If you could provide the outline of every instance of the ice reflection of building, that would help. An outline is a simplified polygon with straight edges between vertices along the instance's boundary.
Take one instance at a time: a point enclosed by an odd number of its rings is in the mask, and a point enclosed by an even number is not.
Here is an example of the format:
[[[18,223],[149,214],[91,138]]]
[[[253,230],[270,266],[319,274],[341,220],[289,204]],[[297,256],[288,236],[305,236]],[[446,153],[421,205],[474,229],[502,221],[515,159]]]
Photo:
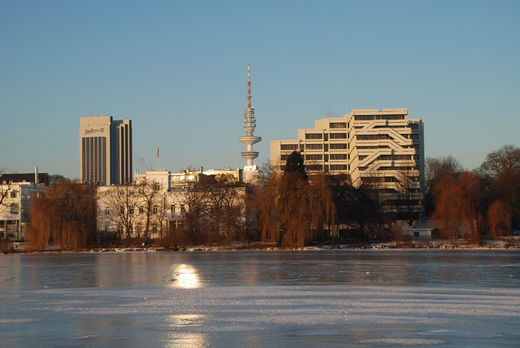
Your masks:
[[[142,237],[147,224],[151,239],[164,237],[167,231],[184,227],[186,216],[189,211],[190,200],[195,194],[202,198],[206,192],[199,192],[197,184],[207,184],[211,186],[217,181],[226,184],[236,192],[236,205],[245,195],[245,187],[242,180],[242,170],[238,169],[210,170],[204,170],[198,171],[183,171],[179,173],[172,173],[166,170],[154,171],[148,171],[143,174],[135,174],[135,181],[129,185],[115,186],[98,186],[98,203],[97,226],[99,231],[112,233],[117,232],[124,233],[119,216],[124,213],[131,227],[131,237]],[[149,204],[145,197],[146,193],[141,192],[144,186],[155,192],[153,200]],[[116,197],[118,202],[123,204],[113,204]],[[128,195],[128,201],[124,203],[125,195]]]

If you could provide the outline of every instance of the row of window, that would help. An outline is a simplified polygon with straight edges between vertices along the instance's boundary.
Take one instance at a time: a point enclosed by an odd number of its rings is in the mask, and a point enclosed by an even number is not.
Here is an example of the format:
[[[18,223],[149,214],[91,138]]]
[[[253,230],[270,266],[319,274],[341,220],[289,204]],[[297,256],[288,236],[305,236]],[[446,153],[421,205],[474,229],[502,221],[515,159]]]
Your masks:
[[[349,167],[345,164],[334,164],[328,165],[312,164],[310,165],[306,165],[305,168],[310,171],[323,171],[328,172],[329,170],[332,171],[346,171]],[[285,166],[281,166],[281,170],[285,170]]]
[[[405,115],[356,115],[355,118],[356,121],[360,121],[379,120],[400,120],[405,119]]]
[[[180,211],[181,215],[186,213],[185,207],[184,205],[180,205]],[[176,211],[176,206],[171,204],[170,209],[170,211],[173,215]],[[157,215],[158,211],[158,206],[153,206],[152,209],[152,213]],[[144,214],[146,212],[145,211],[144,207],[139,207],[138,209],[138,213],[140,214]],[[134,212],[134,209],[135,208],[131,207],[128,210],[128,214],[133,216]],[[110,214],[110,210],[109,208],[105,208],[105,214],[108,215]],[[125,208],[121,206],[120,211],[121,215],[125,212]]]
[[[327,152],[330,147],[331,150],[346,149],[349,147],[346,143],[331,143],[329,144],[305,144],[305,149],[310,150],[319,150],[323,148]],[[298,149],[298,145],[291,146],[289,149],[288,145],[281,145],[281,150],[292,150],[297,151]],[[304,151],[303,144],[302,144],[300,148],[300,151]]]
[[[333,139],[346,139],[347,137],[347,133],[323,133],[325,134],[319,133],[306,133],[305,136],[306,139],[321,139],[328,140],[328,138]]]
[[[329,125],[330,128],[347,128],[347,123],[345,122],[330,122]]]

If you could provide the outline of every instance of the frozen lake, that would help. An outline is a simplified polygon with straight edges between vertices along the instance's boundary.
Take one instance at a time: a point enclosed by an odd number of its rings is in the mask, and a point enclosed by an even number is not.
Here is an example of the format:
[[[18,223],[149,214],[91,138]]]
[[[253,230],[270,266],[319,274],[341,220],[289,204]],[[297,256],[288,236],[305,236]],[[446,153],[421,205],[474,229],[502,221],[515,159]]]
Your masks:
[[[169,347],[235,347],[402,346],[519,347],[520,338],[520,250],[333,250],[329,251],[150,253],[117,253],[6,255],[0,256],[0,341],[2,346],[47,347],[104,347],[108,346]]]

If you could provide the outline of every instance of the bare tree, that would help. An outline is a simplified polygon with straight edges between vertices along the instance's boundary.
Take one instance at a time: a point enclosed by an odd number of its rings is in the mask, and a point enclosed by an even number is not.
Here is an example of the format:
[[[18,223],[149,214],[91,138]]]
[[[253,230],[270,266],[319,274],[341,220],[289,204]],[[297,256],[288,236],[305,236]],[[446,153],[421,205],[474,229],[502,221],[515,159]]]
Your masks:
[[[490,179],[493,193],[496,199],[500,199],[506,206],[510,213],[513,225],[516,229],[520,227],[520,148],[515,147],[510,145],[506,145],[500,149],[487,155],[479,170],[485,176]]]
[[[4,201],[4,199],[8,196],[9,192],[11,189],[11,183],[9,182],[5,184],[2,184],[2,174],[0,171],[0,205],[5,204]]]
[[[398,214],[400,218],[406,220],[410,228],[414,222],[419,219],[422,212],[422,197],[421,186],[419,176],[419,171],[415,166],[415,162],[411,162],[402,167],[397,167],[398,177],[398,191],[396,208],[399,210]]]
[[[166,192],[162,195],[158,192],[155,207],[156,205],[156,211],[152,210],[153,215],[153,219],[152,224],[158,227],[159,231],[159,237],[164,238],[166,234],[166,219],[168,211],[168,207],[170,202],[170,196]]]
[[[161,191],[161,187],[160,183],[153,181],[149,181],[144,178],[141,182],[136,185],[136,187],[139,197],[139,204],[141,204],[143,209],[144,219],[144,238],[149,241],[150,237],[150,231],[153,226],[157,227],[154,222],[158,213],[159,205],[162,204],[161,197],[158,193]]]
[[[175,197],[175,201],[181,209],[181,217],[183,217],[187,241],[197,244],[201,242],[203,238],[203,234],[204,230],[203,226],[204,224],[203,217],[205,213],[206,206],[204,196],[204,192],[200,190],[198,184],[190,184],[177,189]]]
[[[238,186],[225,178],[221,178],[207,177],[197,188],[206,194],[204,194],[204,204],[206,207],[202,211],[208,223],[208,238],[213,239],[219,239],[222,234],[228,242],[237,238],[240,227],[240,220],[243,204],[240,204],[239,199],[243,198],[238,196]]]
[[[130,238],[137,219],[138,197],[135,186],[128,184],[121,186],[114,186],[110,188],[102,193],[103,197],[100,197],[104,204],[106,210],[105,215],[108,219],[110,221],[114,223],[118,226],[118,230],[125,234],[126,238]]]

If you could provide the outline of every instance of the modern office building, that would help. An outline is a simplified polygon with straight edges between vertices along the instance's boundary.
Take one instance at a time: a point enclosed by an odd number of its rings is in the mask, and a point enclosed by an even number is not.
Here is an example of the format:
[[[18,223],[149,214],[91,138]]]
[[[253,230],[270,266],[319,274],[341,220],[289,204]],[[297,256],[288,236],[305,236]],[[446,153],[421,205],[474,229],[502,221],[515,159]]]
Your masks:
[[[131,120],[113,120],[112,116],[94,116],[92,117],[81,117],[80,124],[80,168],[81,182],[102,185],[115,185],[124,184],[132,181],[132,125]]]
[[[274,169],[283,170],[288,156],[293,151],[301,152],[308,173],[347,174],[355,187],[366,186],[378,193],[380,199],[390,205],[403,197],[405,190],[409,201],[416,201],[416,213],[421,209],[424,184],[424,124],[422,119],[407,119],[408,109],[401,108],[397,109],[359,109],[338,118],[327,118],[316,120],[314,128],[298,130],[297,139],[275,140],[271,142],[271,165]]]

